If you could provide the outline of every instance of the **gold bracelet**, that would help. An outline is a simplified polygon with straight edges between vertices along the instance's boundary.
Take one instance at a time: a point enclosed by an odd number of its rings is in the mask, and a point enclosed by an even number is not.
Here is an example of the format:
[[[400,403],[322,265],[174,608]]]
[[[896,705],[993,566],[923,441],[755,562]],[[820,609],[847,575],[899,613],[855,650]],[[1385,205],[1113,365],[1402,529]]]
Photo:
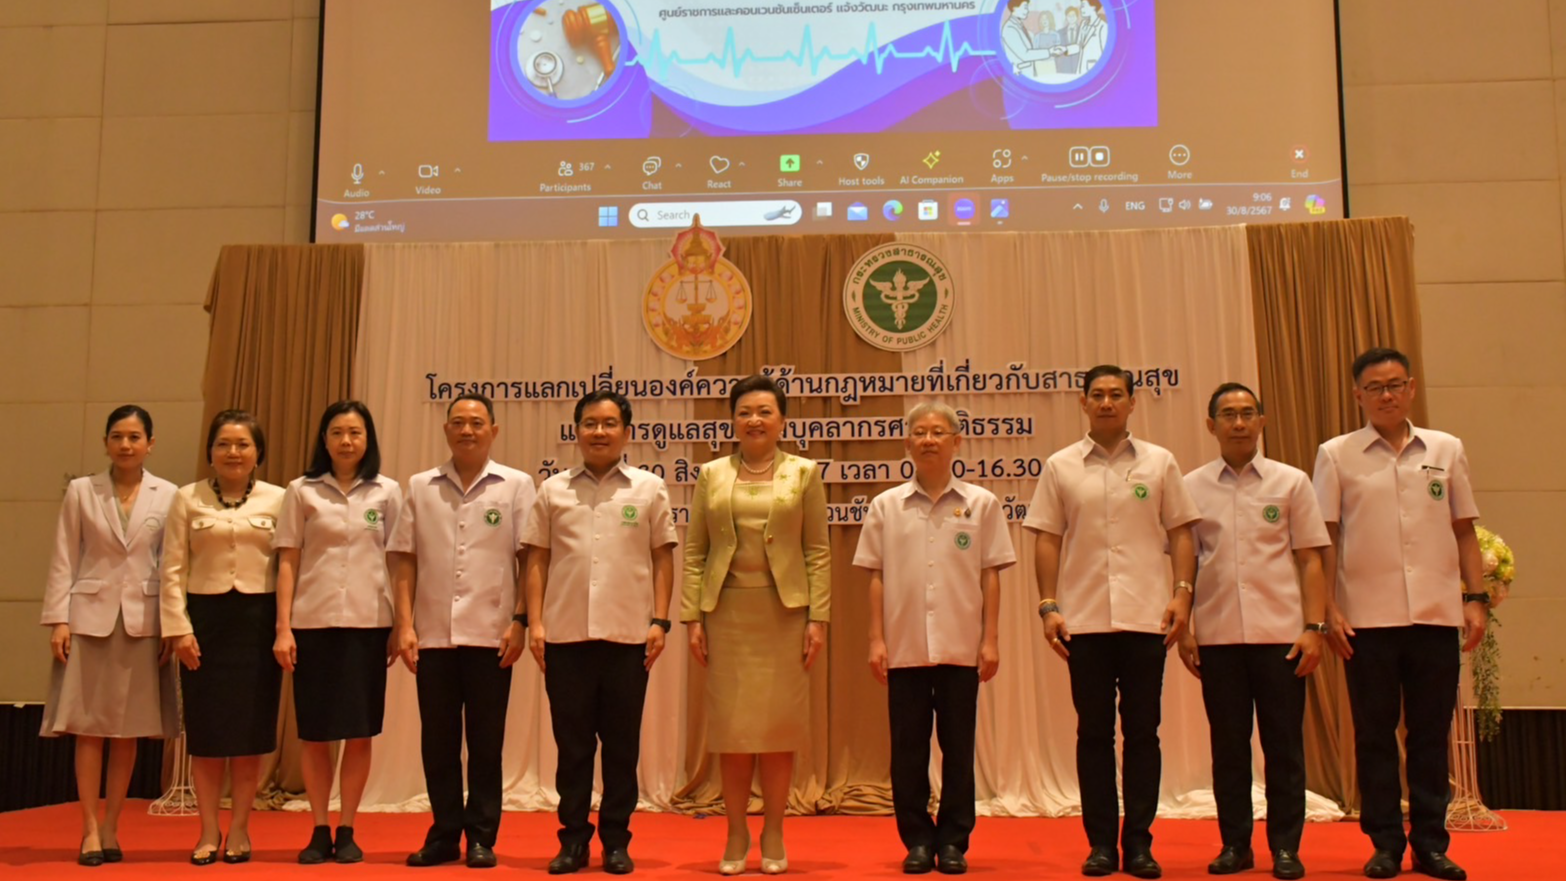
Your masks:
[[[1041,608],[1048,603],[1057,603],[1056,599],[1052,597],[1052,598],[1041,599],[1038,605]]]
[[[1190,582],[1182,580],[1175,583],[1175,591],[1185,590],[1194,596],[1194,586]]]

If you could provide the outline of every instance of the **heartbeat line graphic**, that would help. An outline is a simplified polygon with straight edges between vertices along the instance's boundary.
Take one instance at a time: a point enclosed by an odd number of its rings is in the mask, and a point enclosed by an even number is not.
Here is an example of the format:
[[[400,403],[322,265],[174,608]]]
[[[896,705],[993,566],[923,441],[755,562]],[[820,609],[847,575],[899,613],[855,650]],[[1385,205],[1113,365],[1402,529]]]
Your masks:
[[[749,63],[766,64],[791,63],[800,68],[808,67],[815,76],[824,62],[849,61],[873,64],[878,74],[882,73],[888,59],[917,59],[928,58],[947,63],[954,73],[964,57],[988,57],[996,54],[993,50],[977,49],[967,42],[958,43],[952,34],[949,22],[943,24],[939,41],[935,44],[911,51],[901,50],[894,45],[880,46],[874,22],[868,26],[864,47],[842,51],[815,47],[810,26],[805,26],[798,50],[774,55],[758,55],[750,49],[738,50],[733,27],[727,29],[721,51],[687,58],[677,51],[664,52],[660,32],[655,29],[649,51],[629,62],[647,67],[656,78],[667,74],[671,66],[691,67],[709,65],[730,69],[736,79],[740,78],[744,67]]]

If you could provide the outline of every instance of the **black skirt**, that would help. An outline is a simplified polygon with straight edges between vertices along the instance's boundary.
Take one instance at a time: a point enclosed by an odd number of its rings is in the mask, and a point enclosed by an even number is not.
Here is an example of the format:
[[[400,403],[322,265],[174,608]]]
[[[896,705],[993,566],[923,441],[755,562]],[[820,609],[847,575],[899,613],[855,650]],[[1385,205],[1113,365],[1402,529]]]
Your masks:
[[[181,669],[184,725],[191,756],[213,758],[268,754],[276,748],[282,671],[273,654],[276,594],[247,594],[232,590],[220,595],[187,594],[187,608],[200,653],[198,670]]]
[[[297,629],[293,631],[297,647],[297,661],[294,674],[294,700],[300,740],[324,742],[373,737],[382,732],[387,678],[386,649],[392,628],[341,628]]]

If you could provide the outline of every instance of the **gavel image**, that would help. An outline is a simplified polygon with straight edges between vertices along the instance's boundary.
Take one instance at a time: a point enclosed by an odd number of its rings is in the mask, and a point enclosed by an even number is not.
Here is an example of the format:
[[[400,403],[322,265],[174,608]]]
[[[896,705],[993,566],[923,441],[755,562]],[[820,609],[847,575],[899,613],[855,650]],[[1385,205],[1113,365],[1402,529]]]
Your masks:
[[[601,64],[605,79],[615,71],[615,59],[611,44],[611,34],[616,28],[605,7],[598,3],[591,3],[574,10],[567,10],[562,17],[563,31],[570,45],[580,49],[589,46]]]

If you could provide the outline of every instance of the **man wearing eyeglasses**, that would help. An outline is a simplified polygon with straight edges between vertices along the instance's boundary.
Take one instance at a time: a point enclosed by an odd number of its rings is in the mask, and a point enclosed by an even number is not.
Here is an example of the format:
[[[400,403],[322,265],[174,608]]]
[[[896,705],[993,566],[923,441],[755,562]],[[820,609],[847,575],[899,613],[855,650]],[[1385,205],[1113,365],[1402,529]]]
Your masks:
[[[1167,450],[1130,434],[1126,427],[1135,404],[1131,374],[1115,365],[1098,365],[1085,373],[1081,406],[1090,423],[1087,437],[1049,456],[1023,525],[1036,533],[1035,564],[1044,634],[1051,648],[1068,663],[1072,701],[1078,717],[1076,758],[1083,822],[1091,850],[1080,871],[1087,876],[1105,876],[1119,869],[1137,878],[1160,878],[1162,870],[1152,853],[1151,825],[1156,813],[1162,761],[1158,733],[1166,653],[1185,626],[1191,607],[1196,564],[1191,526],[1201,517],[1185,486],[1176,458]],[[1114,748],[1118,695],[1123,747],[1121,767],[1124,825],[1119,819]]]
[[[589,820],[596,748],[602,743],[602,793],[598,829],[606,874],[632,873],[630,818],[637,805],[640,734],[649,672],[665,647],[673,579],[673,549],[677,540],[665,482],[653,473],[624,464],[620,456],[630,436],[631,404],[617,392],[599,389],[584,395],[575,406],[574,421],[583,464],[552,476],[541,484],[522,540],[529,548],[524,578],[530,650],[543,673],[558,754],[557,779],[560,852],[548,865],[549,874],[570,874],[586,866],[594,826]]]
[[[1324,551],[1324,568],[1338,577],[1327,604],[1330,646],[1345,659],[1355,734],[1357,778],[1362,797],[1361,826],[1375,848],[1363,871],[1368,878],[1390,878],[1399,874],[1407,842],[1415,871],[1443,879],[1466,879],[1465,871],[1447,857],[1446,807],[1449,799],[1447,747],[1459,680],[1459,633],[1464,652],[1480,643],[1488,620],[1480,549],[1473,523],[1478,516],[1463,445],[1455,436],[1410,424],[1408,417],[1417,388],[1406,356],[1391,348],[1372,348],[1353,361],[1354,395],[1368,424],[1320,445],[1313,481],[1333,544]],[[1405,721],[1410,828],[1406,838],[1401,812],[1397,733],[1401,707]]]
[[[1251,749],[1252,719],[1255,711],[1265,759],[1268,840],[1274,878],[1299,879],[1306,873],[1298,855],[1305,816],[1305,776],[1303,734],[1305,679],[1319,664],[1325,617],[1325,591],[1320,549],[1330,543],[1309,477],[1297,468],[1263,457],[1258,444],[1267,421],[1255,392],[1240,383],[1224,383],[1210,397],[1206,427],[1219,443],[1220,457],[1187,474],[1184,481],[1203,517],[1194,530],[1199,563],[1193,614],[1178,646],[1187,669],[1200,679],[1210,731],[1214,791],[1223,849],[1207,868],[1210,874],[1234,874],[1254,867]]]
[[[974,755],[978,689],[998,670],[999,571],[1017,561],[1004,514],[994,493],[952,477],[952,462],[961,442],[958,416],[948,405],[921,402],[908,413],[905,446],[915,466],[915,479],[877,495],[868,509],[853,564],[870,571],[870,665],[873,675],[888,688],[893,806],[899,835],[907,850],[903,872],[961,874],[967,871],[966,853],[975,823]],[[942,783],[939,813],[934,823],[928,811],[932,716],[942,755]]]

